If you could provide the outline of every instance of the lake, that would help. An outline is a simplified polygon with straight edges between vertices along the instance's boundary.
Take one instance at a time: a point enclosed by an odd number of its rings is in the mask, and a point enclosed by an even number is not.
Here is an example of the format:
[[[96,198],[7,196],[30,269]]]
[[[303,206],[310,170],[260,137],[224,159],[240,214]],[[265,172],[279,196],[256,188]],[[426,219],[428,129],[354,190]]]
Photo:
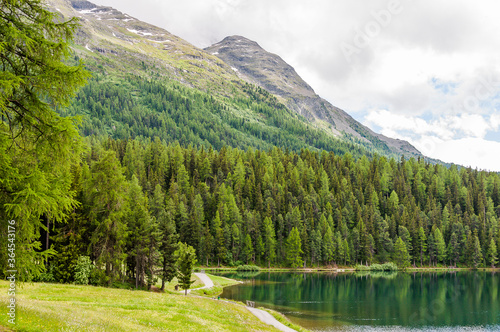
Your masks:
[[[244,301],[248,300],[255,301],[256,305],[271,308],[284,314],[292,321],[306,328],[317,331],[335,331],[339,330],[354,331],[454,331],[458,329],[470,331],[500,331],[500,274],[489,272],[451,272],[381,273],[283,273],[279,272],[243,273],[221,273],[226,277],[244,280],[243,284],[227,287],[222,294],[222,298]]]

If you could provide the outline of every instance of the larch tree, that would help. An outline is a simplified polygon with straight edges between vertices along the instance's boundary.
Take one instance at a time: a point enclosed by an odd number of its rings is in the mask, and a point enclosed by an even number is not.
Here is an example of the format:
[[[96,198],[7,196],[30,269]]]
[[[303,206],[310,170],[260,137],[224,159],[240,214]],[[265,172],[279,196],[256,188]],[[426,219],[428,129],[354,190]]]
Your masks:
[[[85,202],[92,231],[92,237],[90,241],[90,248],[94,259],[98,268],[105,268],[108,285],[109,285],[121,270],[120,268],[126,257],[125,247],[127,238],[127,225],[125,219],[128,209],[129,203],[127,195],[128,185],[123,174],[123,170],[114,152],[110,151],[103,151],[98,161],[93,162],[91,168],[91,178],[86,181]]]
[[[268,268],[270,268],[271,261],[272,263],[276,257],[276,244],[274,227],[271,218],[267,217],[264,220],[264,233],[265,257],[267,258],[268,264]]]
[[[286,255],[288,264],[293,268],[301,267],[303,264],[302,256],[303,252],[301,246],[301,240],[299,232],[297,228],[293,227],[288,238],[286,242]]]
[[[420,227],[418,232],[418,251],[420,255],[421,266],[423,266],[423,261],[424,255],[427,249],[427,238],[424,230],[423,227]]]
[[[44,262],[53,252],[49,250],[42,251],[39,235],[41,229],[49,229],[48,224],[63,221],[71,209],[77,205],[71,186],[70,167],[78,162],[82,146],[74,118],[64,118],[55,113],[56,108],[67,106],[80,86],[84,84],[89,76],[82,64],[75,66],[68,65],[65,61],[71,54],[69,45],[78,26],[77,18],[62,22],[57,13],[49,12],[41,0],[28,0],[22,1],[4,0],[0,7],[0,177],[0,231],[2,238],[7,238],[8,226],[15,228],[16,257],[14,266],[7,266],[7,245],[0,247],[0,274],[9,269],[17,269],[17,280],[29,280],[40,275],[44,268]]]
[[[494,239],[492,238],[489,245],[488,252],[488,262],[493,268],[496,266],[498,262],[497,247]]]
[[[446,257],[446,245],[441,232],[439,228],[436,228],[434,232],[434,240],[435,244],[436,254],[437,263],[442,262],[444,262]]]
[[[168,204],[168,208],[160,209],[156,215],[154,211],[153,214],[157,219],[161,235],[161,242],[159,249],[161,260],[161,271],[160,275],[162,280],[162,284],[161,289],[164,290],[165,284],[166,282],[170,282],[176,275],[175,258],[174,254],[177,249],[178,243],[178,235],[176,231],[174,214],[175,209],[173,201],[169,199]],[[162,207],[164,196],[159,185],[157,185],[153,197],[153,205]]]
[[[251,238],[249,234],[248,233],[245,237],[244,242],[242,253],[243,258],[248,265],[249,260],[253,260],[254,253],[254,249],[253,247]]]
[[[404,269],[405,269],[410,266],[410,256],[409,256],[405,242],[400,238],[402,237],[398,237],[395,243],[394,248],[394,260],[399,268]]]

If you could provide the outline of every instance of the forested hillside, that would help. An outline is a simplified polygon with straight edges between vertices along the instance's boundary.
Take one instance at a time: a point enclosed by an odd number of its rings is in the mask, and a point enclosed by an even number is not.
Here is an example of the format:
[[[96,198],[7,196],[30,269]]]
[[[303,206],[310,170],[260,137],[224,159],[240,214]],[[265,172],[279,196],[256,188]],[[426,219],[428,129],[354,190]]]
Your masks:
[[[172,80],[129,75],[125,77],[121,77],[115,73],[105,76],[96,72],[92,80],[80,90],[70,108],[59,110],[63,116],[81,116],[82,120],[80,131],[85,136],[110,137],[120,139],[139,137],[158,137],[168,142],[178,142],[184,146],[191,144],[218,149],[227,146],[245,149],[249,147],[267,149],[276,146],[298,151],[302,148],[323,149],[341,154],[348,152],[358,157],[364,154],[370,155],[375,151],[392,155],[391,151],[383,146],[377,149],[356,139],[351,141],[338,139],[306,122],[303,118],[289,110],[273,96],[261,88],[248,84],[243,85],[243,92],[230,98],[219,98],[208,93],[184,86]]]
[[[497,262],[497,247],[499,243],[500,181],[498,174],[431,165],[420,160],[398,161],[381,157],[353,159],[351,155],[338,156],[332,153],[303,150],[299,153],[274,148],[268,151],[250,149],[243,150],[224,147],[219,151],[204,148],[182,147],[178,144],[165,144],[158,140],[109,140],[94,142],[80,164],[73,169],[73,187],[81,204],[65,224],[51,228],[51,243],[58,252],[51,263],[54,280],[68,282],[73,280],[73,271],[78,255],[88,254],[96,264],[94,283],[104,283],[123,278],[123,274],[138,278],[144,283],[156,273],[169,275],[172,268],[171,254],[178,240],[195,247],[200,264],[212,266],[248,263],[277,266],[349,265],[392,261],[407,251],[414,265],[489,266]]]

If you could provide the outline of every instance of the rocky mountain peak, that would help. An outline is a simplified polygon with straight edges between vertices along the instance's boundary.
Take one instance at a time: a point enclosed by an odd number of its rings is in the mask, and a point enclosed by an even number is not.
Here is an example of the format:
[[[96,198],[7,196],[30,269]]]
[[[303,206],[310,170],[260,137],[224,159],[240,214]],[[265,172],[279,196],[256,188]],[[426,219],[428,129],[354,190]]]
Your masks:
[[[346,135],[357,139],[365,144],[375,146],[397,154],[404,154],[410,156],[417,156],[421,153],[407,142],[393,139],[375,133],[355,120],[348,114],[317,95],[314,91],[297,73],[294,68],[277,55],[266,51],[256,42],[241,36],[230,36],[204,50],[218,57],[232,68],[240,78],[252,84],[258,85],[279,98],[288,108],[305,117],[316,126],[324,129],[339,137]]]
[[[229,36],[220,42],[205,49],[208,52],[218,57],[228,64],[230,64],[240,77],[247,81],[260,86],[264,88],[275,95],[287,98],[292,95],[314,96],[315,94],[313,90],[296,72],[293,68],[277,55],[266,51],[256,42],[241,36]]]

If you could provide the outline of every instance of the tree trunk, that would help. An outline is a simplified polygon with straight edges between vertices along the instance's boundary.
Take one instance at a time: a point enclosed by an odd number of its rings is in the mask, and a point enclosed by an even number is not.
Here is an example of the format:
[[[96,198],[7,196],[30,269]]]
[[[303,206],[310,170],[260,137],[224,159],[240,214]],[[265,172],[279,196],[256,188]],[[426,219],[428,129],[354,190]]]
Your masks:
[[[166,263],[166,259],[164,256],[163,263],[163,272],[162,283],[161,290],[164,291],[165,287],[165,281],[164,277],[165,278]]]
[[[46,240],[46,248],[48,251],[49,247],[49,229],[50,223],[48,217],[47,220],[47,225]]]

